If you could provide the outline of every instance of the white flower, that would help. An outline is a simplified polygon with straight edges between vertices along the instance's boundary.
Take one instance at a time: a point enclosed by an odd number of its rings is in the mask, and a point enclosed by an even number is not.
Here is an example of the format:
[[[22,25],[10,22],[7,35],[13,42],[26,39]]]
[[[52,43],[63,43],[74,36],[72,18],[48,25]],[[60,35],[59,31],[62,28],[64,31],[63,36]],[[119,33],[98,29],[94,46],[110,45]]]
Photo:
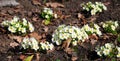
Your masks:
[[[51,44],[48,42],[42,42],[40,43],[42,50],[51,50],[55,47],[54,46],[51,42]]]
[[[54,18],[58,18],[58,15],[56,14],[54,14]]]
[[[12,20],[11,22],[10,20],[10,24],[13,25],[17,23],[17,22]]]
[[[100,27],[96,24],[94,24],[95,29],[99,29]]]
[[[107,8],[103,3],[99,2],[95,2],[95,4],[91,3],[93,2],[89,2],[85,4],[82,4],[82,8],[87,11],[91,13],[91,15],[95,15],[97,13],[102,12],[102,10],[107,10]]]
[[[48,13],[52,15],[53,13],[54,12],[50,9],[49,8]]]
[[[30,48],[29,47],[29,45],[31,45],[29,38],[25,38],[27,37],[23,38],[23,40],[21,44],[24,49]]]
[[[72,35],[72,38],[76,38],[77,36],[77,34],[73,32],[71,35]]]
[[[116,29],[115,26],[111,25],[111,29],[114,30]]]
[[[8,29],[10,32],[15,33],[16,32],[16,28],[12,26],[9,26]]]
[[[20,23],[16,23],[15,26],[17,28],[21,26]]]
[[[69,33],[63,33],[63,37],[64,39],[68,39],[69,37]]]
[[[114,47],[114,45],[110,43],[106,43],[105,46],[106,48],[110,48]]]
[[[120,57],[120,53],[118,53],[117,55],[118,59]]]
[[[101,51],[99,51],[96,53],[100,56],[102,56]]]
[[[21,28],[21,32],[24,33],[26,33],[26,28]]]
[[[48,10],[48,8],[43,8],[45,9],[42,11],[46,13]]]
[[[37,51],[39,48],[37,40],[35,38],[31,37],[30,39],[32,46],[31,44],[31,48]]]
[[[104,55],[106,56],[110,54],[110,50],[108,49],[104,49],[103,52]]]
[[[34,27],[33,26],[29,21],[28,24],[30,32],[33,32],[34,31]]]
[[[120,53],[120,47],[116,47],[119,53]]]
[[[78,45],[77,44],[77,41],[73,41],[72,44],[74,46]]]
[[[50,18],[49,15],[45,15],[45,18],[48,18],[46,19]]]
[[[22,31],[22,27],[19,27],[18,30],[19,31],[21,32]]]
[[[23,40],[23,42],[21,44],[24,49],[28,49],[28,48],[32,49],[36,51],[39,49],[38,43],[36,39],[32,37],[30,38],[26,38],[26,36]]]
[[[1,24],[4,26],[9,26],[9,21],[3,21]]]
[[[103,9],[106,10],[107,10],[107,8],[104,4],[103,6]]]
[[[15,15],[12,21],[17,22],[18,22],[19,18],[16,16]]]
[[[54,45],[52,44],[48,45],[50,46],[50,50],[52,50],[54,47]]]
[[[91,10],[91,15],[95,15],[96,14],[96,10],[94,9],[95,10]]]
[[[102,32],[98,30],[93,31],[100,36],[102,35]]]
[[[72,28],[70,28],[69,31],[69,33],[74,33],[74,29]]]
[[[84,29],[82,30],[89,31],[90,30],[90,26],[89,28],[88,24],[84,25],[82,28]]]
[[[59,40],[55,41],[57,46],[58,45],[59,45],[63,42]]]
[[[23,20],[23,25],[26,26],[27,26],[27,21],[24,17],[22,20]]]
[[[113,22],[115,23],[115,27],[118,27],[119,26],[118,21]]]
[[[39,43],[41,44],[41,48],[44,50],[45,50],[45,46],[47,46],[43,43]]]

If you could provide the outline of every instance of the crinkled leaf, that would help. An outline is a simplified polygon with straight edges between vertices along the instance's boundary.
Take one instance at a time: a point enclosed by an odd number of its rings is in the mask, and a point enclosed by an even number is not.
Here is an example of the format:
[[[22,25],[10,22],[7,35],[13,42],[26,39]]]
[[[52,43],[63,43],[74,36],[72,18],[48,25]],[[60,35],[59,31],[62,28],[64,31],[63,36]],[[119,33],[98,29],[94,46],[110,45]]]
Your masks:
[[[67,40],[63,42],[62,48],[65,48],[65,50],[68,48],[71,42],[71,38],[67,39]]]
[[[35,5],[41,5],[40,1],[38,0],[32,0],[32,3]]]
[[[38,33],[34,32],[28,35],[31,37],[33,37],[39,41],[42,37],[38,34]]]
[[[57,2],[53,3],[50,2],[45,4],[47,5],[45,6],[50,7],[56,8],[59,7],[64,7],[64,5],[59,3],[55,3]]]

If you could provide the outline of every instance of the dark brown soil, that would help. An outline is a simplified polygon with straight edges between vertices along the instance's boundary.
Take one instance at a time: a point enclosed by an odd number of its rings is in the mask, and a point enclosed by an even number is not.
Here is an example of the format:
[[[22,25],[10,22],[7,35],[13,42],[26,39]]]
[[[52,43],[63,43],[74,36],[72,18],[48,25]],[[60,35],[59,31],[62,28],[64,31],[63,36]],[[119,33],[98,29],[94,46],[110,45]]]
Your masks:
[[[42,0],[41,3],[41,5],[33,5],[31,1],[32,0],[27,0],[21,1],[23,0],[19,0],[17,1],[21,4],[18,6],[14,6],[0,7],[0,24],[3,20],[10,19],[15,16],[18,16],[22,18],[26,18],[34,24],[35,28],[35,32],[38,32],[36,33],[41,34],[46,33],[46,38],[50,40],[53,32],[60,24],[72,25],[81,27],[83,24],[83,20],[78,19],[77,17],[78,13],[82,13],[81,3],[91,1],[93,2],[98,1],[105,3],[108,8],[108,10],[101,13],[97,15],[97,17],[95,21],[93,22],[97,23],[101,23],[100,22],[109,20],[120,21],[120,0],[68,0],[68,1],[66,0],[62,2],[58,2],[66,6],[63,8],[51,8],[55,11],[57,12],[59,11],[62,15],[67,16],[69,16],[61,19],[52,19],[52,21],[50,25],[46,25],[46,26],[42,23],[43,21],[42,17],[41,19],[40,16],[41,10],[45,5]],[[78,60],[76,61],[93,61],[91,60],[100,61],[110,61],[110,59],[103,59],[98,57],[94,51],[96,45],[102,45],[107,42],[111,42],[115,43],[115,39],[118,38],[114,35],[109,35],[108,33],[109,38],[108,39],[104,39],[101,37],[100,37],[98,42],[94,45],[89,44],[91,43],[86,43],[82,46],[77,46],[77,53],[74,54],[78,56]],[[8,36],[9,33],[3,33],[1,30],[0,32],[0,61],[19,61],[20,52],[15,49],[11,47],[10,48],[10,43],[15,41],[13,40],[11,40]],[[71,55],[70,55],[66,53],[62,50],[56,50],[50,53],[44,54],[42,53],[40,56],[40,61],[57,61],[58,58],[61,61],[71,61]],[[88,24],[90,20],[90,17],[84,19],[88,20],[87,21]],[[48,30],[47,33],[44,29],[46,27],[48,27],[49,32]],[[37,21],[31,20],[35,17],[37,17]],[[49,3],[50,1],[47,1]],[[52,3],[54,1],[51,1]],[[34,59],[33,61],[35,61]]]

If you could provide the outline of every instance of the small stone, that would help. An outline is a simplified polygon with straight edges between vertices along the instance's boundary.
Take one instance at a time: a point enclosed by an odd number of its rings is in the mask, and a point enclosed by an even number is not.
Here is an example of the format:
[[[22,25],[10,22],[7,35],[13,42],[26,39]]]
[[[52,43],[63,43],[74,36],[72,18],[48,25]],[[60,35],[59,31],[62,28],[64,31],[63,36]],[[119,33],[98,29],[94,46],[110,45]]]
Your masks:
[[[8,10],[7,13],[11,15],[15,14],[14,13],[14,11],[10,10]]]
[[[27,16],[28,15],[30,18],[32,16],[32,12],[28,12]]]
[[[19,5],[18,1],[17,3],[16,0],[0,0],[0,7],[3,6],[15,6]]]

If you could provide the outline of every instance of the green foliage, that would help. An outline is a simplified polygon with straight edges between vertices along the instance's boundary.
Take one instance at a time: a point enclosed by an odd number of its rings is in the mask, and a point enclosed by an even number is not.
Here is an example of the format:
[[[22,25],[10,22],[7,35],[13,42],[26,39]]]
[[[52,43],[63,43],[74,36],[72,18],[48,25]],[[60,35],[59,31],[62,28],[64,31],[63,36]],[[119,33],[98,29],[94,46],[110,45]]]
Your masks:
[[[117,34],[117,30],[118,26],[119,26],[118,21],[105,21],[107,22],[102,23],[104,22],[101,22],[103,28],[105,32],[115,34]]]
[[[30,55],[32,56],[28,56],[28,57],[23,60],[25,61],[32,61],[34,55]]]
[[[41,14],[41,16],[44,20],[45,18],[44,24],[46,25],[50,24],[50,22],[53,17],[53,11],[49,8],[44,8]]]
[[[8,30],[9,31],[12,33],[17,34],[25,34],[29,32],[33,32],[34,30],[34,26],[28,21],[24,18],[22,19],[23,21],[24,22],[20,21],[20,19],[18,17],[14,16],[14,18],[10,21],[4,21],[1,23],[4,28],[5,26]]]
[[[62,61],[60,59],[56,59],[56,61]]]
[[[120,35],[118,35],[117,40],[119,43],[120,41]]]
[[[102,10],[107,10],[107,8],[103,3],[99,2],[95,2],[95,4],[91,3],[93,2],[89,2],[85,4],[83,2],[82,6],[83,10],[87,10],[86,11],[91,13],[91,15],[96,15],[94,14],[104,11]]]

